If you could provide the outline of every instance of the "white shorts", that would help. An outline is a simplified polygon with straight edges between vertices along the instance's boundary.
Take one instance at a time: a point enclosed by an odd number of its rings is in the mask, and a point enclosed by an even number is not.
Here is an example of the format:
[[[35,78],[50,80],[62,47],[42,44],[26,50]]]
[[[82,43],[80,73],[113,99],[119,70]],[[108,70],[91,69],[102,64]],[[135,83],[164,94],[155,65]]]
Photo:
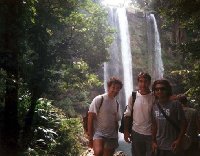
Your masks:
[[[94,140],[98,139],[102,139],[104,143],[104,148],[112,149],[116,149],[119,145],[118,142],[118,138],[108,138],[103,136],[97,135],[99,134],[94,134],[93,139]]]

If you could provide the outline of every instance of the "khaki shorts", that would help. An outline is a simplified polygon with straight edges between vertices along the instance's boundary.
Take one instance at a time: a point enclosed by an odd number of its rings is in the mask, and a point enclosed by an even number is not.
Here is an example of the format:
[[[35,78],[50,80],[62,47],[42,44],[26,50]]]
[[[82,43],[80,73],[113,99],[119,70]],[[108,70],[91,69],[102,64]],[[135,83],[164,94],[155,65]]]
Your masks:
[[[101,136],[100,136],[96,134],[93,136],[93,140],[100,139],[102,139],[104,143],[104,148],[112,149],[116,149],[119,145],[118,142],[118,138],[108,138]]]

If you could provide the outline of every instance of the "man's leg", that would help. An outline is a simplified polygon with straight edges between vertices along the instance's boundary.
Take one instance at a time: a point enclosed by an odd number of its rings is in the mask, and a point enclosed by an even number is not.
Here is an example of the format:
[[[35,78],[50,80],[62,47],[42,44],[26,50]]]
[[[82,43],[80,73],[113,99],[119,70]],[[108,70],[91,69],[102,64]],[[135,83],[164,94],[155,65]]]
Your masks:
[[[145,143],[140,141],[136,141],[136,140],[132,142],[132,156],[146,156],[146,152]]]
[[[152,155],[151,144],[151,136],[149,135],[143,135],[136,132],[132,132],[132,155],[135,156],[150,156]]]
[[[94,155],[97,156],[103,156],[104,144],[104,143],[103,139],[94,139],[93,141],[93,145]]]
[[[145,147],[145,143],[142,139],[142,138],[141,134],[138,133],[133,131],[131,135],[132,139],[131,137],[132,141],[132,156],[145,156],[145,150],[146,152]]]
[[[114,153],[116,148],[118,147],[118,139],[116,138],[105,138],[104,141],[104,152],[103,156],[113,156]]]
[[[150,134],[149,136],[145,136],[146,152],[146,156],[152,156],[152,137]]]

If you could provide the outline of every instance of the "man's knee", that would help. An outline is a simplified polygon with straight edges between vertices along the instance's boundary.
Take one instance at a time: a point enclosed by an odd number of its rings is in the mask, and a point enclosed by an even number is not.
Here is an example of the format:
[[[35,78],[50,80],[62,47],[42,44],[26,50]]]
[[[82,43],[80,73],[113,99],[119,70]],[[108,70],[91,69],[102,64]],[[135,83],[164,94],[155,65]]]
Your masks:
[[[103,149],[104,151],[103,145],[103,141],[101,140],[94,140],[93,145],[94,155],[97,156],[103,156]]]

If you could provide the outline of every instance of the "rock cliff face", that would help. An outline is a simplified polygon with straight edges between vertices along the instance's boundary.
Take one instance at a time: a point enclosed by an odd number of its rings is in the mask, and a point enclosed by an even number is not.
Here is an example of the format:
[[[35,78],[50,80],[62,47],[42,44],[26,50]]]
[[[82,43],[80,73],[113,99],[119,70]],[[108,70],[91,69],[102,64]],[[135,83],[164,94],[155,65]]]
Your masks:
[[[162,57],[161,49],[160,36],[158,29],[157,22],[154,14],[140,11],[139,12],[129,11],[131,9],[127,9],[128,18],[131,44],[131,48],[133,64],[133,72],[134,80],[136,80],[136,77],[138,73],[142,71],[144,72],[148,72],[152,77],[152,81],[156,80],[157,79],[163,78],[164,71]]]
[[[127,16],[129,25],[129,29],[131,46],[133,70],[133,79],[136,80],[137,74],[137,73],[141,71],[145,71],[148,72],[148,57],[147,40],[147,36],[146,27],[147,29],[145,17],[143,13],[141,12],[135,13],[127,10]],[[136,83],[135,80],[134,83]]]
[[[129,25],[129,29],[131,46],[132,60],[133,60],[132,65],[133,63],[133,74],[134,86],[136,86],[137,81],[137,74],[141,71],[147,72],[151,74],[153,77],[153,74],[155,70],[153,67],[154,62],[156,61],[152,53],[153,44],[149,44],[149,40],[153,40],[151,42],[155,42],[154,37],[149,37],[148,34],[149,29],[152,29],[147,20],[146,14],[142,11],[137,11],[137,12],[132,9],[127,9],[127,16]],[[158,27],[160,35],[160,39],[162,50],[161,49],[162,54],[162,58],[165,70],[164,77],[168,79],[171,83],[173,87],[174,93],[179,92],[184,89],[180,87],[179,79],[171,77],[169,71],[176,69],[176,66],[180,65],[182,56],[178,55],[173,49],[173,45],[180,42],[181,41],[186,40],[186,36],[184,30],[179,29],[176,27],[178,27],[176,23],[175,24],[171,29],[161,29],[162,19],[161,19],[156,15],[155,14],[158,25]]]

